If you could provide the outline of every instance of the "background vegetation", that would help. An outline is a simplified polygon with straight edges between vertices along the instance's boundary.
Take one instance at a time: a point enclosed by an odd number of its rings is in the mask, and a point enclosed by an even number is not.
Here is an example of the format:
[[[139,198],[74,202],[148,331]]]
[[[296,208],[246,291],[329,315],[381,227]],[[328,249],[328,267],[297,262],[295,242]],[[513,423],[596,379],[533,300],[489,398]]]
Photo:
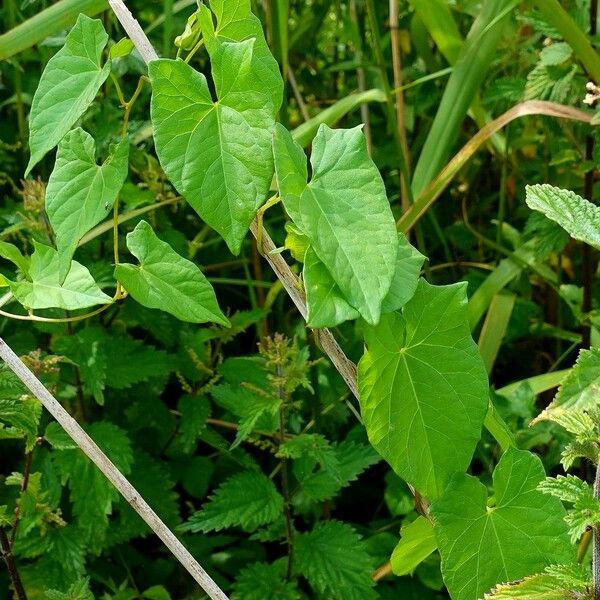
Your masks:
[[[407,486],[370,447],[355,400],[261,256],[254,241],[247,235],[239,256],[181,200],[157,162],[149,119],[150,86],[144,84],[129,114],[130,171],[120,195],[124,234],[143,218],[181,255],[198,264],[212,283],[232,328],[189,324],[126,299],[79,323],[62,309],[40,311],[65,323],[33,321],[12,304],[1,307],[26,319],[0,318],[0,333],[102,447],[229,595],[239,599],[294,598],[448,598],[436,550],[397,577],[389,564],[400,530],[424,511]],[[581,350],[598,341],[596,254],[525,204],[525,185],[540,183],[571,189],[592,200],[599,157],[594,131],[573,108],[585,109],[586,82],[600,81],[595,0],[566,0],[531,2],[487,1],[264,0],[251,3],[286,81],[279,119],[306,146],[321,122],[348,128],[363,123],[369,151],[382,175],[395,217],[427,260],[423,274],[432,285],[467,281],[470,325],[489,374],[496,410],[519,449],[535,451],[549,474],[562,473],[561,454],[572,440],[565,429],[547,420],[530,427]],[[0,523],[9,539],[28,598],[202,598],[192,581],[109,484],[32,399],[24,411],[9,409],[19,384],[5,372],[0,382]],[[49,244],[53,236],[44,207],[45,187],[55,162],[51,152],[25,181],[22,177],[29,160],[27,116],[44,66],[57,51],[80,11],[100,18],[114,45],[124,34],[103,0],[5,0],[0,11],[4,33],[0,38],[0,239],[16,245],[26,257],[33,252],[33,240]],[[130,99],[146,66],[128,47],[114,54],[113,73],[80,123],[96,140],[97,154],[103,158],[123,125],[119,93]],[[188,0],[149,3],[133,0],[128,4],[164,58],[194,48],[186,38],[175,44],[196,4]],[[101,286],[110,287],[114,258],[109,226],[96,228],[77,254]],[[489,486],[501,453],[498,440],[485,431],[469,471]],[[265,214],[265,224],[290,264],[299,238],[276,206]],[[357,363],[363,352],[362,326],[346,321],[335,332],[347,355]],[[488,123],[528,99],[563,104],[563,112],[530,104],[492,135]],[[581,563],[590,565],[590,536],[583,527],[576,539]],[[575,458],[573,472],[589,482],[594,478],[593,464]],[[208,54],[200,47],[189,60],[201,72],[209,72]],[[11,598],[8,570],[0,570],[0,597]],[[13,266],[1,259],[0,279],[13,277]],[[442,178],[437,174],[464,147]]]

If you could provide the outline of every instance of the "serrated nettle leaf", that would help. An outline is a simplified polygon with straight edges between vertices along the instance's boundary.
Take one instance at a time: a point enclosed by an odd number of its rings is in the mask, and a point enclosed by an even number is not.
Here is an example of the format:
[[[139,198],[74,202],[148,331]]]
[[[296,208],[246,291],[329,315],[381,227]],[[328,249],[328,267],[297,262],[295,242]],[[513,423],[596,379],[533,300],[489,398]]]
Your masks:
[[[334,520],[318,523],[311,532],[298,535],[295,539],[295,556],[294,567],[296,571],[307,579],[313,589],[321,595],[334,600],[370,600],[377,597],[373,589],[374,583],[371,577],[371,569],[374,565],[360,537],[350,525]]]
[[[581,349],[576,363],[563,380],[553,401],[532,423],[536,423],[542,420],[555,420],[567,428],[572,420],[568,416],[569,411],[575,413],[598,408],[598,391],[600,383],[600,348]]]
[[[421,270],[426,257],[410,244],[403,233],[398,233],[398,249],[394,274],[390,288],[382,303],[381,310],[383,314],[401,309],[412,297],[416,290]]]
[[[69,270],[71,261],[80,238],[108,215],[127,176],[128,166],[129,140],[124,139],[112,149],[112,153],[101,166],[97,165],[95,155],[96,148],[93,137],[79,127],[67,133],[59,144],[55,166],[50,176],[46,192],[46,211],[56,236],[56,244],[59,256],[59,280],[63,282]]]
[[[234,586],[234,591],[231,597],[232,600],[298,600],[300,595],[295,581],[288,581],[286,577],[286,559],[280,559],[273,564],[261,563],[255,563],[243,569],[237,577]]]
[[[485,368],[469,329],[465,284],[436,287],[421,280],[413,297],[405,306],[402,312],[383,315],[378,326],[365,328],[366,351],[358,366],[361,411],[369,438],[374,447],[401,477],[430,499],[440,497],[452,473],[466,471],[480,436],[488,404],[488,380]]]
[[[59,282],[60,261],[58,252],[52,248],[33,241],[35,250],[31,257],[29,273],[30,281],[9,282],[13,295],[24,306],[30,309],[61,308],[67,310],[75,310],[111,302],[111,298],[102,291],[92,277],[87,268],[73,260],[70,269],[63,283]]]
[[[150,62],[149,71],[153,89],[151,111],[156,149],[162,166],[170,180],[201,217],[223,237],[234,254],[238,254],[244,237],[260,205],[265,201],[273,177],[272,136],[275,114],[279,108],[257,75],[255,39],[250,39],[239,43],[219,42],[211,54],[213,75],[216,91],[216,102],[212,99],[206,78],[184,62],[164,59]]]
[[[43,157],[47,152],[54,148],[93,101],[98,91],[110,73],[111,64],[109,59],[102,67],[100,60],[102,51],[108,41],[108,37],[100,20],[94,20],[80,13],[76,24],[66,38],[64,47],[53,57],[47,63],[32,101],[29,123],[30,134],[29,141],[31,156],[25,173],[26,177],[31,170]]]
[[[251,0],[239,0],[233,3],[228,0],[210,0],[209,5],[216,19],[216,27],[213,21],[213,17],[206,5],[200,5],[199,21],[205,43],[211,58],[218,52],[219,43],[228,41],[239,42],[251,39],[255,39],[254,60],[253,69],[255,76],[265,91],[270,94],[272,105],[278,109],[282,102],[283,88],[283,83],[278,64],[272,55],[264,37],[262,24],[258,18],[251,13]]]
[[[437,544],[432,523],[423,516],[420,516],[411,523],[401,528],[401,538],[393,552],[391,558],[391,562],[392,570],[396,576],[411,575],[418,565],[437,549]]]
[[[217,531],[227,527],[239,526],[247,531],[251,531],[261,526],[274,521],[281,515],[283,508],[283,498],[278,492],[272,480],[261,472],[251,471],[246,471],[232,476],[220,485],[207,504],[190,518],[180,529],[184,531],[200,532]]]
[[[547,184],[526,186],[526,203],[531,209],[540,211],[548,218],[557,223],[567,231],[572,238],[582,241],[598,249],[600,248],[600,208],[571,191],[557,188]]]
[[[139,266],[123,263],[116,266],[115,277],[135,300],[147,307],[163,310],[184,321],[200,323],[213,322],[229,327],[229,322],[219,308],[213,288],[197,266],[174,251],[169,244],[159,239],[146,221],[140,221],[133,231],[127,235],[127,245],[129,250],[140,262]]]
[[[320,328],[335,327],[345,321],[355,319],[360,316],[359,312],[347,302],[338,285],[334,280],[324,263],[319,259],[312,247],[308,247],[304,259],[303,277],[307,304],[307,323],[309,327]]]
[[[21,270],[23,274],[27,276],[29,271],[30,259],[25,257],[17,247],[11,243],[0,240],[0,257],[5,259],[11,262]]]
[[[287,211],[301,231],[307,235],[315,253],[325,266],[338,286],[347,302],[359,312],[368,323],[378,323],[382,302],[390,288],[395,269],[398,240],[393,218],[381,176],[367,153],[365,138],[359,127],[347,130],[333,130],[322,124],[314,140],[311,160],[313,177],[300,193],[300,181],[307,172],[298,148],[285,128],[278,125],[274,142],[275,163],[277,179],[281,186],[280,193]]]
[[[442,560],[442,575],[453,600],[476,600],[498,583],[512,581],[535,573],[552,564],[574,562],[574,552],[568,537],[564,509],[559,500],[542,494],[537,488],[545,476],[541,461],[531,453],[511,448],[505,452],[494,471],[493,480],[495,503],[489,506],[487,488],[475,478],[465,474],[454,474],[442,498],[431,504],[431,513],[434,518],[434,528]]]

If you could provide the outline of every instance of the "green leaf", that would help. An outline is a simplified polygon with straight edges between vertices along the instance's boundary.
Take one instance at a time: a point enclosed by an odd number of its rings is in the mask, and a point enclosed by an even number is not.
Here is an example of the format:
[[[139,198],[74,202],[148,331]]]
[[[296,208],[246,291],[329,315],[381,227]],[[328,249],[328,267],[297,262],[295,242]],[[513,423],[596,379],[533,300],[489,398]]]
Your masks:
[[[307,323],[310,328],[332,328],[345,321],[359,318],[359,312],[348,303],[327,268],[312,248],[308,247],[304,259],[303,277],[307,304]]]
[[[210,414],[211,409],[209,399],[199,396],[194,396],[186,395],[179,400],[178,407],[181,414],[179,441],[185,454],[191,452],[196,446],[199,436],[206,427],[206,421]]]
[[[307,579],[311,586],[317,593],[333,600],[369,600],[377,597],[373,589],[374,583],[371,578],[371,572],[374,565],[360,537],[349,524],[331,520],[316,525],[311,532],[298,535],[295,541],[295,570]]]
[[[389,290],[383,301],[381,309],[383,314],[396,311],[402,308],[412,297],[416,290],[419,279],[421,269],[426,258],[415,248],[409,243],[406,237],[403,233],[398,233],[398,249],[395,269],[391,285]]]
[[[128,139],[124,139],[114,148],[113,153],[101,166],[97,165],[95,155],[96,150],[94,139],[80,127],[68,132],[59,144],[55,166],[49,179],[46,191],[46,211],[56,236],[56,241],[59,257],[59,281],[64,281],[69,269],[72,257],[79,241],[85,234],[108,215],[127,176],[129,144]]]
[[[39,400],[30,396],[26,395],[21,397],[17,396],[10,398],[0,398],[0,421],[7,423],[22,436],[26,438],[26,450],[29,451],[35,446],[38,433],[38,428],[42,410],[42,406]]]
[[[234,590],[230,600],[299,600],[301,596],[297,588],[296,581],[286,581],[286,559],[281,559],[272,564],[257,562],[243,569],[239,574],[234,585]]]
[[[216,28],[213,23],[213,18],[205,4],[201,5],[199,19],[204,40],[212,60],[222,42],[238,42],[254,39],[253,68],[254,74],[264,91],[270,95],[272,105],[277,109],[281,106],[283,91],[283,84],[279,69],[278,63],[272,55],[266,42],[260,20],[251,13],[251,0],[238,0],[234,3],[224,0],[209,0],[210,7],[216,19]]]
[[[570,431],[569,423],[564,420],[569,419],[568,412],[575,413],[597,408],[598,404],[598,386],[600,382],[600,348],[592,348],[588,349],[582,349],[579,354],[576,363],[564,378],[554,399],[551,403],[532,423],[536,423],[542,420],[557,420]]]
[[[9,282],[12,292],[17,300],[24,306],[31,309],[60,308],[67,310],[73,310],[90,307],[99,304],[107,304],[112,300],[98,286],[85,266],[75,261],[71,262],[71,267],[63,283],[59,283],[59,255],[54,249],[34,241],[33,243],[35,250],[31,257],[30,272],[31,281],[25,281]]]
[[[367,350],[359,364],[358,370],[361,410],[369,438],[374,447],[401,477],[430,499],[440,496],[453,472],[466,471],[478,440],[488,404],[488,380],[484,365],[469,331],[465,284],[435,287],[421,280],[413,297],[405,306],[402,312],[383,315],[378,326],[365,328]]]
[[[139,266],[121,263],[115,267],[115,276],[134,299],[144,306],[165,311],[184,321],[199,323],[214,322],[229,327],[229,322],[219,308],[213,288],[197,266],[193,263],[177,254],[168,243],[161,241],[147,222],[141,220],[134,230],[127,235],[127,245],[130,251],[140,262]]]
[[[585,599],[587,592],[593,586],[588,568],[582,565],[554,565],[547,568],[541,573],[527,577],[519,581],[496,586],[490,593],[485,595],[485,600],[572,600],[580,597]]]
[[[89,579],[85,578],[74,583],[68,588],[67,592],[63,593],[57,590],[46,590],[45,594],[48,600],[94,600],[94,597],[89,588]]]
[[[274,140],[275,163],[278,185],[286,209],[295,223],[309,238],[313,249],[339,287],[346,301],[353,307],[371,324],[378,323],[382,302],[389,290],[394,274],[398,244],[394,221],[380,174],[367,152],[365,139],[359,127],[347,130],[332,130],[324,125],[320,127],[313,143],[311,181],[301,189],[306,169],[297,146],[286,129],[278,124]]]
[[[134,43],[130,39],[126,37],[121,39],[110,48],[109,55],[111,59],[120,58],[127,56],[132,52],[135,47]]]
[[[437,543],[435,537],[433,526],[429,520],[422,516],[420,516],[411,523],[401,528],[401,538],[393,552],[391,558],[391,564],[394,574],[398,576],[408,575],[412,574],[418,565],[437,549]]]
[[[197,512],[180,528],[184,531],[200,532],[217,531],[227,527],[240,526],[245,530],[250,531],[268,523],[275,521],[281,514],[283,510],[283,499],[277,490],[272,480],[260,472],[247,471],[236,474],[225,481],[215,492],[208,503],[203,506],[202,510]]]
[[[273,103],[272,94],[258,76],[256,42],[253,38],[239,43],[217,43],[211,55],[213,77],[218,101],[213,101],[205,76],[183,62],[164,59],[152,61],[148,67],[153,89],[151,112],[156,149],[162,166],[177,190],[184,196],[201,218],[223,237],[234,254],[239,253],[244,236],[260,205],[265,201],[273,176],[273,160],[271,148],[275,114],[280,106]]]
[[[28,275],[30,260],[22,255],[21,251],[13,244],[0,240],[0,257],[10,261],[20,269],[24,275]]]
[[[101,53],[106,44],[108,37],[100,20],[93,20],[80,13],[76,24],[66,38],[64,46],[47,63],[32,101],[29,126],[30,132],[29,143],[31,156],[25,173],[25,177],[49,150],[55,147],[72,126],[83,114],[94,99],[100,87],[109,76],[111,65],[110,60],[101,66]]]
[[[53,455],[54,462],[61,476],[63,484],[68,482],[70,490],[70,497],[73,504],[72,511],[85,543],[93,553],[98,553],[102,547],[108,525],[108,516],[112,511],[113,504],[119,499],[119,494],[113,486],[90,460],[78,449],[71,450],[54,450]],[[107,422],[96,422],[89,427],[88,433],[104,451],[121,472],[128,475],[133,459],[131,444],[125,432],[114,424]]]
[[[548,218],[557,223],[567,231],[572,238],[582,241],[598,249],[600,248],[600,208],[571,191],[557,188],[547,184],[526,186],[526,203],[531,209],[539,211]]]
[[[558,65],[570,58],[573,52],[569,44],[562,42],[553,43],[543,48],[540,54],[541,63],[546,66],[551,65]]]
[[[536,488],[545,475],[541,461],[531,453],[510,448],[501,458],[493,474],[495,503],[488,502],[486,487],[475,478],[465,474],[456,474],[452,479],[443,497],[432,504],[431,508],[438,545],[442,559],[442,573],[446,585],[453,600],[475,600],[498,583],[515,580],[532,574],[553,563],[571,563],[574,559],[564,520],[565,511],[559,500],[544,495]]]
[[[67,357],[77,364],[85,393],[92,395],[99,405],[104,405],[104,389],[107,377],[107,360],[105,344],[103,344],[103,338],[98,335],[98,328],[88,327],[79,331],[74,335],[69,335],[56,339],[53,348],[56,353]]]

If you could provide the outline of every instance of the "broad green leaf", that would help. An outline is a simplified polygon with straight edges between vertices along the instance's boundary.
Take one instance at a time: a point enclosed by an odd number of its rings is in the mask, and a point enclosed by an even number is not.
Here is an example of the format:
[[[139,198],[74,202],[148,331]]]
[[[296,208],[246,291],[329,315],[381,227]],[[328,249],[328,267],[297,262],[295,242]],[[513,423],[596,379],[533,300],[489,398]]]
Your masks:
[[[335,327],[345,321],[359,318],[359,312],[348,303],[325,265],[318,257],[313,249],[309,247],[306,252],[304,259],[303,275],[307,306],[307,323],[309,327],[320,328]]]
[[[234,526],[240,526],[247,531],[253,530],[260,526],[275,521],[281,514],[283,510],[283,499],[277,490],[272,480],[262,473],[253,471],[246,471],[235,475],[226,480],[216,491],[208,503],[203,506],[202,510],[195,513],[181,529],[185,531],[199,532],[218,531],[224,528]]]
[[[452,473],[466,471],[478,440],[488,404],[488,381],[484,366],[469,332],[465,284],[435,287],[421,280],[413,297],[405,306],[402,312],[383,315],[378,326],[365,328],[367,350],[359,364],[358,370],[361,410],[369,438],[374,447],[401,477],[430,499],[440,497]]]
[[[296,582],[286,580],[286,559],[281,559],[272,564],[262,563],[255,563],[243,569],[237,576],[231,600],[298,600],[300,596]]]
[[[279,108],[257,75],[255,40],[250,39],[239,43],[219,42],[211,55],[216,94],[216,102],[212,97],[205,77],[184,62],[164,59],[150,62],[149,71],[153,89],[151,111],[156,149],[162,166],[176,188],[207,223],[223,236],[232,252],[239,253],[242,241],[260,205],[265,201],[273,176],[272,135],[275,114]]]
[[[581,349],[574,366],[562,380],[557,395],[551,403],[534,421],[534,424],[542,420],[552,420],[555,415],[560,416],[565,412],[578,412],[592,409],[598,407],[598,386],[600,382],[600,348]]]
[[[0,240],[0,257],[5,259],[11,262],[15,265],[22,271],[24,275],[28,275],[29,270],[30,260],[22,255],[21,251],[13,244]]]
[[[63,281],[69,271],[71,260],[80,239],[93,227],[105,218],[111,209],[127,176],[129,141],[125,138],[114,148],[113,153],[101,166],[97,165],[95,155],[96,149],[94,139],[80,127],[67,133],[59,144],[54,170],[50,176],[46,192],[46,211],[56,236],[56,241],[59,257],[59,281]]]
[[[59,255],[55,249],[33,241],[35,250],[31,257],[29,275],[32,281],[25,281],[9,282],[12,292],[17,300],[24,306],[31,309],[60,308],[67,310],[73,310],[90,307],[99,304],[107,304],[112,300],[99,288],[86,267],[75,261],[71,262],[71,267],[63,283],[59,284]]]
[[[291,141],[289,132],[282,126],[277,127],[274,142],[276,172],[282,198],[287,211],[301,231],[307,235],[315,253],[325,266],[339,287],[347,302],[358,311],[370,324],[378,323],[383,299],[389,291],[394,273],[398,242],[393,218],[380,174],[367,152],[365,139],[359,127],[347,130],[332,130],[322,124],[313,143],[311,181],[305,185],[300,196],[300,181],[306,171],[296,144]]]
[[[389,290],[383,301],[381,309],[383,313],[393,312],[402,308],[410,299],[415,293],[419,279],[420,272],[426,257],[410,244],[403,233],[398,233],[398,249],[395,269],[391,285]]]
[[[102,66],[100,62],[102,51],[108,41],[108,37],[100,20],[94,20],[80,13],[76,24],[66,38],[64,47],[55,54],[47,63],[32,101],[29,126],[30,132],[29,143],[31,156],[25,173],[25,177],[47,152],[54,148],[93,101],[100,87],[109,75],[111,66],[110,60]]]
[[[130,39],[125,37],[120,39],[119,41],[110,47],[109,55],[111,59],[120,58],[127,56],[132,52],[135,47],[134,43]]]
[[[431,505],[431,512],[434,518],[434,527],[442,560],[442,575],[453,600],[476,600],[498,583],[512,581],[535,573],[554,563],[573,563],[574,553],[568,538],[566,525],[564,521],[565,511],[559,500],[542,494],[537,488],[545,475],[541,461],[531,453],[510,448],[501,458],[493,474],[494,502],[489,502],[487,488],[475,478],[465,474],[455,474],[442,497]]]
[[[135,300],[146,307],[159,309],[169,313],[184,321],[200,323],[214,322],[228,327],[229,322],[219,308],[213,288],[197,266],[193,263],[177,254],[169,244],[160,240],[146,221],[140,221],[134,230],[127,235],[127,245],[130,251],[140,262],[139,266],[123,263],[116,266],[115,277]]]
[[[254,74],[264,91],[270,94],[273,106],[278,109],[282,102],[283,84],[277,62],[271,53],[265,39],[261,22],[256,16],[251,13],[251,0],[238,0],[234,3],[228,0],[209,0],[210,8],[216,17],[216,27],[212,15],[206,5],[201,5],[199,20],[204,40],[212,60],[219,47],[219,43],[226,42],[239,42],[253,39],[255,44],[253,69]]]
[[[600,248],[600,208],[571,191],[557,188],[547,184],[526,186],[526,203],[530,208],[541,212],[548,218],[557,223],[567,231],[571,237],[584,242],[598,249]]]
[[[372,559],[367,552],[364,544],[350,525],[334,520],[319,523],[311,532],[298,535],[295,539],[295,549],[294,566],[297,572],[306,578],[312,587],[318,594],[333,600],[370,600],[377,597],[373,589],[374,583],[371,578],[371,570],[374,566]]]
[[[422,516],[420,516],[411,523],[402,527],[400,541],[394,550],[391,557],[391,563],[392,569],[395,575],[400,576],[412,574],[418,565],[437,549],[437,543],[435,537],[433,526],[429,520]]]

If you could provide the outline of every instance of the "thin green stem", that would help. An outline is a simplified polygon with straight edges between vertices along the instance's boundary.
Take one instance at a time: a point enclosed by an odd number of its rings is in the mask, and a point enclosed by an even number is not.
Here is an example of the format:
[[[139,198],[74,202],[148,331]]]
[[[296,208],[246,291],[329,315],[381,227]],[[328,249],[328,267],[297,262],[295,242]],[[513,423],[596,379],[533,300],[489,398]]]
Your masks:
[[[184,60],[185,63],[189,63],[198,50],[203,47],[204,43],[204,39],[202,38],[201,38],[192,49],[188,54]]]

